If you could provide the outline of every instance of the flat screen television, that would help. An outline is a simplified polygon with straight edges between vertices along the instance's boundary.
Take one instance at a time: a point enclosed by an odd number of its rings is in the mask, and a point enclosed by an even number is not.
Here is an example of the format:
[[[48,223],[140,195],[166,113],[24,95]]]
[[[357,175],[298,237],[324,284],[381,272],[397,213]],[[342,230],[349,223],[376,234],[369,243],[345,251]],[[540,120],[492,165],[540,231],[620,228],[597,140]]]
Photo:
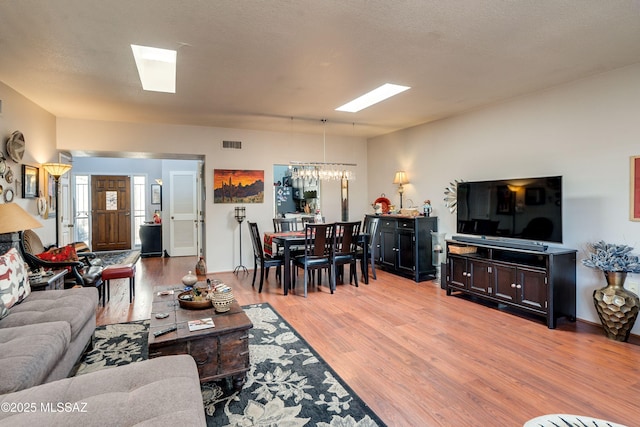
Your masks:
[[[510,179],[459,183],[457,187],[457,233],[486,237],[510,239],[522,239],[530,241],[562,243],[562,176]]]

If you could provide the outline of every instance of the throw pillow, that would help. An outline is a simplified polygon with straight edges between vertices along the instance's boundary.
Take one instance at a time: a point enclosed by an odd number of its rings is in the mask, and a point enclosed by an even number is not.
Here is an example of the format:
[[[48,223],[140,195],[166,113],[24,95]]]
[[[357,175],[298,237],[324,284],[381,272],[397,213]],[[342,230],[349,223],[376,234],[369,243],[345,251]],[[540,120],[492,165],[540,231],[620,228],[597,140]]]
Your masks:
[[[31,291],[25,266],[24,261],[17,249],[13,248],[0,257],[0,319],[6,316],[10,308],[21,301],[28,296]]]
[[[70,244],[60,248],[53,248],[49,250],[42,253],[35,255],[39,258],[45,261],[56,262],[68,262],[79,261],[74,245]],[[70,273],[73,267],[65,267]]]

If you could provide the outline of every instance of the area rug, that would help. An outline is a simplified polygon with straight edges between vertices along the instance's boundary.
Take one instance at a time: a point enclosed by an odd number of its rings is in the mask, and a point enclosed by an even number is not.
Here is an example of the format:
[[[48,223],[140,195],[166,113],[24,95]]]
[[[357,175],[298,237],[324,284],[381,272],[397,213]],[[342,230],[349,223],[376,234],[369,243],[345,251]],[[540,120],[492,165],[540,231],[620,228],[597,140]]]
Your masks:
[[[95,252],[97,258],[101,259],[104,266],[116,264],[126,264],[133,263],[137,262],[141,255],[141,250],[119,250],[117,251],[103,251]]]
[[[225,381],[204,383],[201,387],[208,426],[322,426],[358,427],[385,426],[381,420],[269,304],[264,303],[242,307],[255,326],[250,330],[249,341],[251,366],[242,390],[238,392],[231,389]],[[148,321],[140,321],[105,326],[96,328],[94,349],[86,354],[77,371],[76,376],[97,370],[140,361],[147,358]]]

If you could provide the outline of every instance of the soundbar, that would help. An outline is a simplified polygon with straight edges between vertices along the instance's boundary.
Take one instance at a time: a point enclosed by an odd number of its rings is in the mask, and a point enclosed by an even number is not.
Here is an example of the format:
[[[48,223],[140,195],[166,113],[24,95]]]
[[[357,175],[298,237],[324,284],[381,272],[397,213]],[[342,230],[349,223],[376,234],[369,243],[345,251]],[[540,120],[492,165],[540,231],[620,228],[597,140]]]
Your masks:
[[[516,249],[520,249],[541,252],[546,252],[549,246],[539,242],[531,242],[511,240],[489,239],[481,237],[474,237],[455,235],[451,239],[459,242],[492,246]]]

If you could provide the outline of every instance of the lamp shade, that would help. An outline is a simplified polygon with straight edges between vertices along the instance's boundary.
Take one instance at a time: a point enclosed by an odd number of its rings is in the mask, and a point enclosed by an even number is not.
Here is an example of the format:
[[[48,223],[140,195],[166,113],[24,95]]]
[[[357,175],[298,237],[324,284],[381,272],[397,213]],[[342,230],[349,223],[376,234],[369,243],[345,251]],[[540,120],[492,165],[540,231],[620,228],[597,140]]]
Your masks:
[[[0,205],[0,234],[11,233],[36,228],[42,227],[42,224],[31,215],[18,205],[15,203],[5,203]]]
[[[69,164],[57,163],[46,163],[41,166],[45,169],[45,171],[56,178],[58,178],[67,172],[73,167]]]
[[[393,179],[393,184],[397,184],[401,185],[408,184],[409,182],[405,171],[397,171],[395,174],[394,181]]]

